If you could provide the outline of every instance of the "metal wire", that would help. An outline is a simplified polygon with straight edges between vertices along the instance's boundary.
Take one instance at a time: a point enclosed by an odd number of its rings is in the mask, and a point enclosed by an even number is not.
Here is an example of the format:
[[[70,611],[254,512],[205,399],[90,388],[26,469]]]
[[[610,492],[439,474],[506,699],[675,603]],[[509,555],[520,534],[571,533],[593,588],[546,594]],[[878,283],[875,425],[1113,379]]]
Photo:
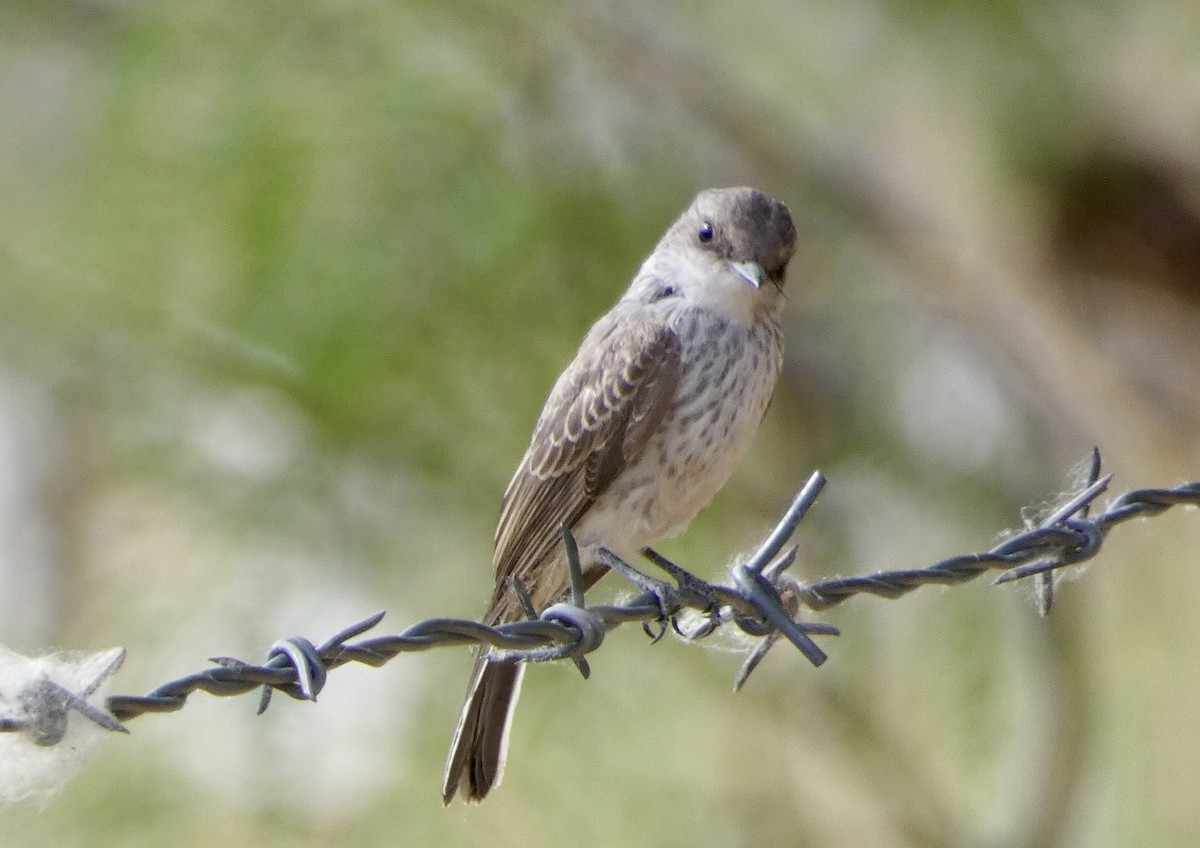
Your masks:
[[[113,695],[105,701],[112,718],[86,704],[98,681],[83,693],[60,692],[41,701],[54,707],[53,732],[33,732],[37,744],[52,745],[62,738],[61,726],[70,708],[109,730],[125,730],[121,723],[144,714],[179,711],[194,691],[229,697],[262,688],[259,712],[266,709],[275,690],[299,700],[316,700],[331,670],[350,662],[379,667],[401,653],[464,645],[487,645],[494,662],[540,662],[571,658],[587,676],[586,654],[599,648],[608,632],[627,622],[640,622],[651,639],[660,639],[668,627],[689,640],[702,639],[728,623],[761,640],[738,672],[734,688],[739,688],[773,645],[783,637],[817,667],[827,658],[812,637],[838,634],[837,628],[799,619],[800,607],[822,611],[861,593],[894,599],[927,584],[958,585],[993,569],[1002,570],[996,584],[1036,576],[1045,583],[1056,569],[1085,562],[1098,554],[1110,529],[1133,518],[1155,516],[1179,504],[1200,505],[1200,481],[1169,489],[1143,489],[1122,494],[1099,515],[1088,515],[1093,503],[1107,489],[1112,476],[1099,477],[1099,453],[1094,454],[1089,484],[1036,526],[1015,535],[986,552],[953,557],[922,569],[884,572],[805,585],[786,571],[795,558],[796,547],[783,550],[825,484],[823,474],[814,473],[752,559],[733,568],[730,586],[709,583],[648,549],[643,554],[667,574],[668,581],[646,574],[603,548],[597,552],[601,561],[641,590],[637,596],[619,605],[586,605],[573,538],[563,529],[573,590],[568,599],[522,621],[491,626],[471,620],[440,618],[420,622],[398,634],[353,641],[380,623],[382,611],[337,633],[319,646],[300,636],[276,641],[262,666],[227,657],[214,658],[215,667],[166,683],[144,696]],[[35,716],[0,721],[0,732],[48,727]],[[522,585],[513,588],[527,598]]]

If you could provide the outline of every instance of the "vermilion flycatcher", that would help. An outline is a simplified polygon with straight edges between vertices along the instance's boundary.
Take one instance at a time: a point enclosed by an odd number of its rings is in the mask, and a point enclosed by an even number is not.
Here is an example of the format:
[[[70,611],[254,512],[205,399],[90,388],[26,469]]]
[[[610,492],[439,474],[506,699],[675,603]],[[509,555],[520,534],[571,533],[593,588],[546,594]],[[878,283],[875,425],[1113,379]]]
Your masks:
[[[747,450],[768,405],[783,362],[783,340],[778,320],[786,269],[795,247],[795,229],[786,205],[750,188],[704,190],[667,232],[643,264],[623,297],[593,326],[549,395],[527,450],[506,491],[496,533],[494,560],[496,587],[486,621],[493,624],[518,619],[523,613],[511,589],[511,577],[520,577],[539,611],[563,598],[569,583],[559,525],[569,526],[579,544],[586,585],[594,583],[605,571],[592,552],[600,545],[629,560],[644,547],[677,534],[718,491]],[[492,662],[484,649],[478,658],[450,750],[442,787],[445,804],[459,791],[467,801],[480,801],[502,777],[510,722],[524,668],[520,662]]]

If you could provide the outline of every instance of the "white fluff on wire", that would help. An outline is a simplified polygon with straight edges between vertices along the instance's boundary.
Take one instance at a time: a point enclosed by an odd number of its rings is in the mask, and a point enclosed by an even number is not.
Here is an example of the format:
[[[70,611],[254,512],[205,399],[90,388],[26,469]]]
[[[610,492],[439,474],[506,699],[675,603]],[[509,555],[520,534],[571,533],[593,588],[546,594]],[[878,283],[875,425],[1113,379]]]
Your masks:
[[[81,770],[87,756],[112,729],[123,729],[102,710],[103,697],[108,681],[124,659],[124,650],[117,648],[94,653],[61,653],[29,658],[0,645],[0,722],[8,732],[0,733],[0,806],[9,806],[24,802],[44,803]],[[108,721],[109,727],[97,722],[97,718]]]

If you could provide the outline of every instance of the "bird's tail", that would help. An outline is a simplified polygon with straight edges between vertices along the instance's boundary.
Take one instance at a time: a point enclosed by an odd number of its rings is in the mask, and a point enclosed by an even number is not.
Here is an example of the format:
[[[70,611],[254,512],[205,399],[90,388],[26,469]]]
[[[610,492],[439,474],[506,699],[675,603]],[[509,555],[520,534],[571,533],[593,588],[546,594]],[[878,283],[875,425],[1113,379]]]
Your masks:
[[[504,767],[512,715],[519,693],[525,664],[514,662],[490,662],[482,651],[476,662],[466,697],[452,741],[444,774],[442,789],[443,801],[447,806],[459,791],[464,801],[478,803],[500,782]]]

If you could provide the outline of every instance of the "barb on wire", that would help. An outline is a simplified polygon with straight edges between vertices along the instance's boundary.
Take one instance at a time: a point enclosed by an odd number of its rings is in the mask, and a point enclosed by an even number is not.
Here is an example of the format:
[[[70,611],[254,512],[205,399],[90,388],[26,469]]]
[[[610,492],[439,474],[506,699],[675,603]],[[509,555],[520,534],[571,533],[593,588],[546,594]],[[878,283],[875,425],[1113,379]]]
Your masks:
[[[1055,573],[1051,570],[1038,573],[1035,578],[1037,608],[1040,615],[1044,617],[1050,613],[1054,601],[1055,587]],[[1100,484],[1101,466],[1101,457],[1098,447],[1093,447],[1088,459],[1088,471],[1086,477],[1086,487],[1080,496],[1089,493],[1092,487]],[[1040,523],[1040,527],[1047,527],[1075,513],[1074,502],[1078,497],[1072,499],[1065,507],[1056,510]],[[1087,519],[1090,511],[1091,497],[1082,500],[1082,506],[1077,509],[1081,518]]]
[[[571,588],[566,600],[539,612],[533,609],[520,582],[513,585],[529,616],[526,620],[492,626],[469,620],[441,618],[420,622],[397,634],[356,640],[383,620],[382,611],[337,633],[319,646],[299,636],[275,642],[262,666],[227,657],[214,658],[215,667],[167,683],[144,696],[113,696],[106,700],[111,717],[98,718],[83,708],[87,698],[67,698],[55,715],[60,718],[72,707],[111,729],[124,729],[119,723],[147,713],[178,711],[195,690],[221,696],[241,695],[262,687],[260,712],[268,707],[275,690],[298,700],[316,700],[333,668],[352,662],[379,667],[400,653],[459,645],[486,645],[496,661],[540,662],[571,658],[587,677],[584,655],[599,647],[607,633],[624,623],[639,622],[654,642],[670,628],[688,640],[702,639],[728,623],[761,640],[748,656],[734,681],[739,689],[774,644],[784,637],[816,667],[827,657],[812,637],[838,634],[836,627],[799,619],[800,610],[822,611],[864,592],[892,600],[926,584],[957,585],[994,569],[1001,571],[997,584],[1034,576],[1043,583],[1042,606],[1048,611],[1053,595],[1053,571],[1094,558],[1111,528],[1135,517],[1156,515],[1178,504],[1200,505],[1200,481],[1169,489],[1147,489],[1124,493],[1097,516],[1089,512],[1099,496],[1106,491],[1112,476],[1101,477],[1098,451],[1093,458],[1088,485],[1041,522],[985,552],[958,556],[921,569],[885,572],[806,585],[786,572],[796,557],[797,548],[787,544],[825,484],[825,477],[815,472],[751,560],[733,567],[731,586],[709,583],[647,548],[643,553],[668,579],[649,575],[601,547],[595,552],[600,562],[630,581],[641,593],[627,602],[611,605],[585,605],[575,539],[563,528]],[[27,729],[29,725],[0,724],[0,732]],[[682,618],[686,610],[700,612],[699,618]],[[53,734],[43,734],[43,744],[54,744]]]
[[[4,705],[3,713],[0,717],[0,732],[18,732],[26,734],[35,745],[46,747],[57,745],[66,737],[72,710],[105,730],[128,733],[127,729],[115,718],[92,704],[88,699],[119,669],[125,658],[125,650],[113,650],[109,661],[93,675],[90,681],[76,692],[48,672],[39,673],[21,689],[12,703]],[[103,661],[105,654],[95,656]]]

